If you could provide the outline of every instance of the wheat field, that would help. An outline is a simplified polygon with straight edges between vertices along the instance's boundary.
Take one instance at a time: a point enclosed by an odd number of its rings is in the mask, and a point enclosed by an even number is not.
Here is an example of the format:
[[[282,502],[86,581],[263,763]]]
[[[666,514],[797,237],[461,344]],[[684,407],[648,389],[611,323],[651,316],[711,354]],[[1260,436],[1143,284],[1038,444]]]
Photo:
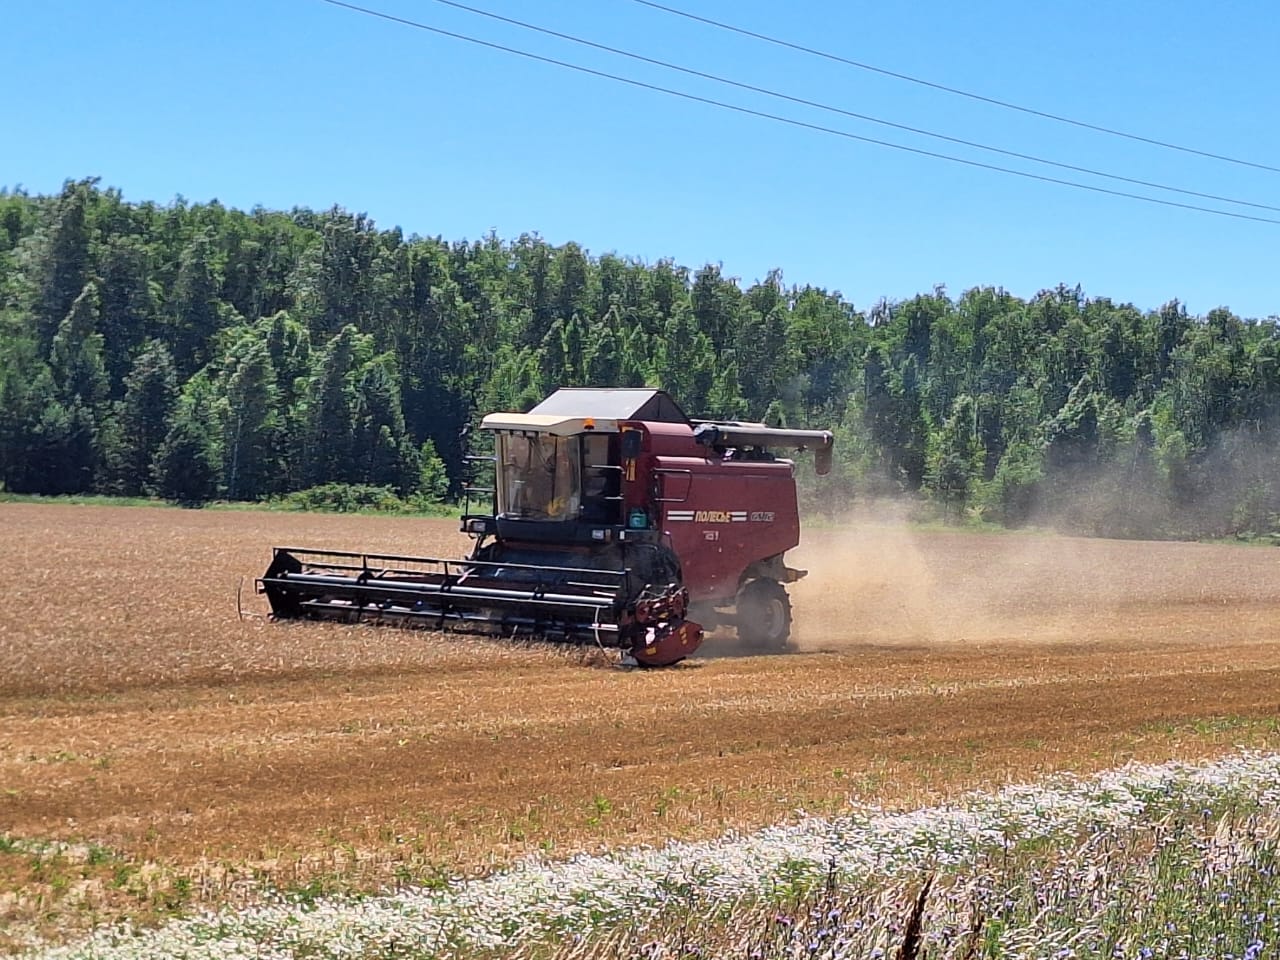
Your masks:
[[[0,579],[7,587],[0,628],[0,948],[35,934],[57,938],[124,916],[147,921],[195,907],[252,901],[266,890],[366,889],[483,874],[532,853],[551,858],[679,838],[694,840],[867,803],[906,809],[1060,770],[1086,774],[1125,762],[1207,757],[1236,746],[1275,747],[1280,683],[1280,566],[1270,548],[925,531],[877,521],[810,531],[794,559],[812,573],[793,588],[798,652],[774,657],[738,657],[731,636],[712,636],[698,657],[666,671],[621,671],[607,654],[367,626],[271,623],[251,587],[276,544],[456,556],[468,545],[448,520],[0,503]]]

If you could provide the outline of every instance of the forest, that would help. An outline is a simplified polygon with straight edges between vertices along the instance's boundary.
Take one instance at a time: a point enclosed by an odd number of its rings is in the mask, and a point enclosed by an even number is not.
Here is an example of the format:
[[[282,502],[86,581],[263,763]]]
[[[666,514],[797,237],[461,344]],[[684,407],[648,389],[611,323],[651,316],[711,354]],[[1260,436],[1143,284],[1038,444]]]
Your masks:
[[[834,290],[786,285],[779,270],[746,286],[714,264],[695,269],[548,243],[536,235],[464,241],[409,235],[339,208],[235,211],[217,202],[127,202],[119,191],[89,179],[66,182],[57,196],[0,191],[0,489],[11,493],[152,496],[188,503],[267,500],[331,485],[383,487],[405,502],[434,502],[460,495],[479,417],[492,410],[526,410],[558,385],[661,386],[692,415],[835,429],[836,469],[820,482],[802,470],[805,508],[837,517],[853,504],[900,497],[938,516],[1008,525],[1049,524],[1071,532],[1122,537],[1212,537],[1271,534],[1279,516],[1280,338],[1276,318],[1241,318],[1224,308],[1193,317],[1176,299],[1150,311],[1061,285],[1025,300],[993,286],[952,295],[940,287],[904,300],[855,306]]]

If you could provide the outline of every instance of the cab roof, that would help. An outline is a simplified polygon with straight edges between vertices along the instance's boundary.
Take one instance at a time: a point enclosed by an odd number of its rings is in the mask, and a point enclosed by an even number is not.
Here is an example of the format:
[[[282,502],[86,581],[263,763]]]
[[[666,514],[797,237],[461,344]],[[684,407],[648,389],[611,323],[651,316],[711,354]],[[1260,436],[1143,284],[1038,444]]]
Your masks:
[[[665,391],[647,388],[560,388],[532,409],[528,415],[583,418],[596,418],[602,420],[635,420],[640,421],[690,424],[688,417]]]

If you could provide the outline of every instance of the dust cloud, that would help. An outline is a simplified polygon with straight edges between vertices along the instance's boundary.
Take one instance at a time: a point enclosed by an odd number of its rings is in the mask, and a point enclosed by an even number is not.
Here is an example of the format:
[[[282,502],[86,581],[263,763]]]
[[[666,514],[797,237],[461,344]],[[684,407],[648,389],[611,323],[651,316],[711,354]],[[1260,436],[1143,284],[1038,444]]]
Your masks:
[[[882,508],[829,528],[805,528],[800,546],[788,556],[789,564],[810,570],[807,578],[789,587],[793,603],[795,648],[811,652],[855,649],[859,646],[1021,642],[1094,643],[1122,639],[1213,638],[1205,617],[1247,616],[1249,610],[1280,601],[1280,572],[1266,549],[1219,545],[1082,538],[1045,533],[978,533],[912,526],[894,508]]]

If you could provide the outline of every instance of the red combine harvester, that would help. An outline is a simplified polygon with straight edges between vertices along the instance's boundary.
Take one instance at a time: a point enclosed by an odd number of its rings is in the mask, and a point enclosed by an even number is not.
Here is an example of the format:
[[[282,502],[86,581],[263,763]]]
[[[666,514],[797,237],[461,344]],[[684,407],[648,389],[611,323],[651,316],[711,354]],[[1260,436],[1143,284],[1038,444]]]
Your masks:
[[[691,421],[666,393],[654,389],[560,389],[527,414],[497,413],[484,417],[481,428],[494,434],[494,457],[476,458],[492,462],[495,475],[491,513],[462,515],[462,529],[477,541],[468,558],[448,560],[278,547],[257,589],[267,595],[274,617],[382,621],[621,647],[640,665],[661,666],[676,663],[698,648],[705,628],[733,624],[742,642],[757,650],[784,650],[791,628],[790,602],[784,586],[806,574],[784,564],[784,554],[800,542],[793,462],[775,457],[768,448],[814,449],[818,474],[829,471],[833,438],[831,432],[773,429],[759,423]]]

